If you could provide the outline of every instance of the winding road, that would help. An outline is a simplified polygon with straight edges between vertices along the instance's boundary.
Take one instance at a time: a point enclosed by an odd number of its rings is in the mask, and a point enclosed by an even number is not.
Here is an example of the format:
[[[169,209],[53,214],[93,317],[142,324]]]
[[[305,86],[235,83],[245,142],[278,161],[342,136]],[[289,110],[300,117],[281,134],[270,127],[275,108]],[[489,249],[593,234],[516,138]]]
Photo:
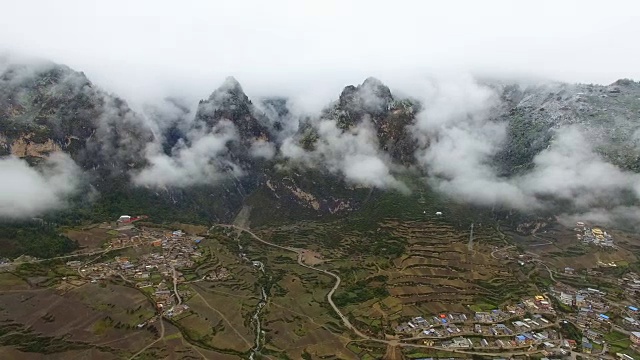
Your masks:
[[[161,330],[159,337],[159,338],[149,344],[133,355],[128,360],[132,360],[157,343],[164,338],[165,334],[165,330],[164,323],[162,317],[159,317],[159,319]]]
[[[177,275],[176,270],[174,266],[171,266],[172,270],[173,284],[174,292],[178,302],[178,304],[179,306],[182,302],[182,300],[179,294],[177,287]]]
[[[508,246],[506,247],[494,250],[495,251],[491,252],[491,257],[495,259],[500,259],[494,255],[496,254],[496,253],[508,250],[509,249],[515,248],[517,246]]]
[[[247,233],[256,240],[267,245],[288,251],[293,252],[297,254],[297,261],[300,266],[323,273],[334,278],[336,281],[334,285],[327,295],[327,299],[330,305],[342,321],[345,326],[351,330],[357,335],[363,339],[375,341],[379,340],[370,337],[364,334],[352,325],[348,319],[335,304],[332,299],[333,295],[340,285],[341,279],[338,275],[329,271],[304,264],[302,258],[302,249],[297,249],[297,248],[281,246],[264,240],[249,230],[235,225],[217,224],[218,226],[235,229]]]
[[[327,270],[317,268],[303,263],[302,249],[282,246],[264,240],[249,230],[236,225],[224,224],[217,224],[212,227],[217,226],[234,229],[248,234],[256,240],[264,244],[284,250],[297,253],[297,263],[301,266],[324,274],[333,277],[336,281],[334,285],[327,295],[327,300],[332,308],[342,321],[345,327],[349,329],[363,340],[385,344],[389,347],[388,351],[393,351],[393,348],[400,347],[407,347],[422,348],[438,350],[443,350],[455,353],[474,355],[493,356],[498,356],[502,357],[509,356],[529,355],[541,352],[541,350],[529,351],[517,351],[499,352],[493,353],[461,349],[457,349],[403,342],[402,340],[390,340],[375,338],[367,335],[363,333],[350,323],[349,319],[343,314],[333,301],[332,297],[340,285],[341,281],[340,276]],[[502,251],[508,248],[503,248]]]

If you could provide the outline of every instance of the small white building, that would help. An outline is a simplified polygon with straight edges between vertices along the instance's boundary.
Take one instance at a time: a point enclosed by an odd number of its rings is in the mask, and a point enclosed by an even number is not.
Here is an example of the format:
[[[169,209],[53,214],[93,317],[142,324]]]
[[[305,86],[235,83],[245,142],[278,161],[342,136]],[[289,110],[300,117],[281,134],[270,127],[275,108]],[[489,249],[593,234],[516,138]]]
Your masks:
[[[118,222],[127,222],[131,221],[131,216],[127,215],[123,215],[119,217]]]

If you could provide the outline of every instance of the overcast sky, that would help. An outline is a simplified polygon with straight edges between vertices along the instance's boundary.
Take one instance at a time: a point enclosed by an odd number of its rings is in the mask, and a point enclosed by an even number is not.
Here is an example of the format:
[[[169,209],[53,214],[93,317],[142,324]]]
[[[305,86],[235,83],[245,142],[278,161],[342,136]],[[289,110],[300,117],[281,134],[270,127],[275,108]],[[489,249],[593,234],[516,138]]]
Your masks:
[[[138,1],[0,0],[3,14],[0,24],[0,48],[53,60],[83,71],[95,82],[126,97],[142,99],[171,93],[204,98],[226,75],[235,75],[253,96],[274,92],[309,91],[338,91],[347,83],[361,82],[367,75],[377,76],[391,85],[419,74],[464,71],[540,76],[564,81],[610,83],[621,77],[640,79],[640,46],[640,3],[634,0],[624,1],[413,1],[285,0],[225,1]]]

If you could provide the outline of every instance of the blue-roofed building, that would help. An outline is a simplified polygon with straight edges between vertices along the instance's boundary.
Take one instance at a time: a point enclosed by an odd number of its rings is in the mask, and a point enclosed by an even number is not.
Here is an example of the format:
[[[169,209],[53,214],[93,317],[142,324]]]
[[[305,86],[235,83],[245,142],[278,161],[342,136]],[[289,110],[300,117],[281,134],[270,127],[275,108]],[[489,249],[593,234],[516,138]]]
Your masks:
[[[522,335],[518,335],[517,337],[516,335],[516,340],[519,342],[524,342],[526,341],[526,337]]]
[[[599,317],[604,320],[608,320],[610,319],[607,315],[603,314],[599,314]]]
[[[628,309],[634,312],[637,312],[638,310],[639,309],[633,306],[628,306]]]

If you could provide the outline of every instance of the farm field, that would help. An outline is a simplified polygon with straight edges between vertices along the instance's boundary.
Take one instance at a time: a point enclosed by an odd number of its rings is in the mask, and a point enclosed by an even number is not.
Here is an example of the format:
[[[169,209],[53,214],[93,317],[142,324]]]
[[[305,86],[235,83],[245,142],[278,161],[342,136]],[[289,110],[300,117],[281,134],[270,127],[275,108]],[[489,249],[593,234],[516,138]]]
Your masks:
[[[437,314],[443,312],[469,312],[469,307],[481,302],[486,307],[496,307],[503,303],[537,291],[534,286],[522,286],[525,275],[517,266],[492,257],[491,252],[506,245],[503,236],[493,227],[475,223],[472,244],[470,244],[470,230],[456,228],[445,220],[413,220],[387,219],[379,223],[376,231],[363,232],[351,230],[343,223],[324,224],[310,222],[258,230],[264,239],[281,245],[314,250],[321,254],[322,261],[316,266],[339,273],[343,281],[334,298],[364,331],[379,336],[391,332],[401,319],[428,314]]]
[[[410,319],[421,316],[494,310],[544,292],[554,274],[555,279],[578,286],[596,286],[616,293],[613,285],[592,277],[563,275],[562,266],[574,266],[578,271],[599,262],[636,264],[635,247],[640,241],[627,233],[619,248],[606,250],[578,245],[570,230],[556,227],[533,237],[502,230],[496,222],[481,220],[465,222],[435,215],[382,216],[363,227],[360,217],[323,221],[302,221],[289,224],[256,227],[247,232],[247,212],[237,228],[215,226],[208,230],[201,226],[171,224],[199,240],[187,242],[192,255],[188,263],[172,275],[177,260],[171,260],[164,274],[151,265],[147,277],[137,277],[143,272],[119,273],[89,279],[80,269],[105,269],[109,263],[135,264],[185,250],[185,244],[154,246],[148,241],[99,255],[77,257],[82,266],[69,266],[66,259],[21,264],[0,274],[0,356],[19,359],[61,359],[72,358],[121,359],[238,359],[252,356],[256,359],[346,359],[415,358],[454,354],[440,349],[397,345],[403,337],[395,330]],[[84,246],[98,248],[115,235],[100,227],[89,227],[70,232],[80,242],[85,237]],[[153,294],[165,291],[185,310],[160,317]],[[172,234],[165,226],[157,231]],[[333,305],[326,298],[331,292]],[[628,345],[620,340],[616,346]]]

